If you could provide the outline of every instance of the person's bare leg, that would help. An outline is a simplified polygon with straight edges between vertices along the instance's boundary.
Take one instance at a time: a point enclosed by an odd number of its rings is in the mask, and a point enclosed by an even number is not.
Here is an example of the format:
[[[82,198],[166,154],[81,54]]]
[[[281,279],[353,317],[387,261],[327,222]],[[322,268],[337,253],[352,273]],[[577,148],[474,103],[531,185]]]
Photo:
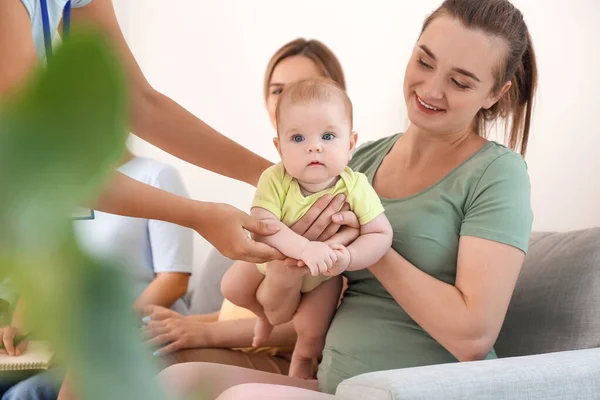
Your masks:
[[[281,262],[273,262],[268,264],[266,275],[259,287],[256,294],[257,299],[261,305],[270,323],[274,325],[278,325],[291,321],[299,304],[301,296],[300,290],[302,285],[302,281],[308,270],[307,268],[301,268],[294,266],[288,266]]]
[[[248,383],[232,387],[224,391],[216,400],[279,400],[283,399],[288,400],[333,400],[337,398],[333,395],[327,394],[311,390],[294,387],[269,384],[259,383]]]
[[[317,380],[305,380],[233,366],[207,363],[193,363],[177,364],[169,367],[162,371],[158,376],[165,391],[169,395],[168,399],[176,399],[189,398],[193,395],[209,400],[215,399],[228,388],[245,383],[264,383],[297,387],[313,390],[318,390]]]
[[[264,352],[245,352],[236,350],[221,348],[193,348],[178,351],[164,357],[164,365],[163,369],[169,366],[181,363],[197,362],[212,363],[236,366],[266,372],[288,376],[290,361],[288,356],[284,354],[274,356]]]
[[[68,373],[67,374],[64,379],[62,384],[58,395],[57,400],[73,400],[77,399],[77,397],[74,393],[70,381]]]
[[[268,339],[273,329],[266,316],[263,308],[256,298],[258,288],[265,277],[257,268],[255,264],[242,261],[237,261],[227,270],[223,277],[221,284],[221,290],[224,297],[234,304],[252,311],[258,318],[254,330],[253,346],[257,347]]]
[[[297,342],[292,357],[289,376],[304,379],[314,379],[314,361],[321,356],[325,342],[325,337],[338,304],[342,287],[342,277],[337,276],[322,283],[312,291],[304,294],[293,320],[297,335]]]
[[[256,321],[254,329],[254,336],[252,344],[253,347],[259,347],[268,340],[273,330],[274,326],[270,323],[266,317],[259,317]]]

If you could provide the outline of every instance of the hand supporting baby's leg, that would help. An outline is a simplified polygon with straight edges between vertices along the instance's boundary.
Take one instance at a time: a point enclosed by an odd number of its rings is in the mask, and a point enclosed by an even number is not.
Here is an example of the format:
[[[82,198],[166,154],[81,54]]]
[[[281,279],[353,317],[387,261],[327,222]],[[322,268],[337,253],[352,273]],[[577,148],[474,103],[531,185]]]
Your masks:
[[[324,347],[326,335],[339,301],[342,287],[342,276],[336,276],[324,282],[312,291],[303,295],[299,306],[294,318],[294,325],[298,336],[291,362],[289,376],[304,379],[314,379],[313,361],[320,357]]]
[[[221,290],[225,298],[237,306],[242,307],[251,311],[258,317],[255,327],[254,332],[253,346],[258,347],[260,343],[266,341],[269,337],[273,328],[266,316],[263,308],[256,298],[256,293],[258,288],[265,276],[259,272],[255,264],[242,261],[237,261],[226,271],[221,283]]]

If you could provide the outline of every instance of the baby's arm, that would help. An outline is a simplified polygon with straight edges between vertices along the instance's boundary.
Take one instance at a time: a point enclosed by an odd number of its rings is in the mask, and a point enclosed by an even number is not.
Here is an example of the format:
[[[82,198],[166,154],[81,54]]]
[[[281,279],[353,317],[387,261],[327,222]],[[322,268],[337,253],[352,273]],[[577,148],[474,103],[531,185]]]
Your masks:
[[[265,237],[255,237],[255,240],[259,240],[275,248],[288,257],[299,260],[303,260],[310,270],[312,275],[317,275],[328,270],[337,259],[335,252],[325,243],[309,240],[296,233],[276,218],[274,214],[267,210],[259,207],[253,207],[251,211],[251,215],[256,218],[277,226],[279,227],[279,231],[271,236]]]
[[[368,268],[373,265],[382,258],[391,246],[393,234],[391,225],[384,213],[383,213],[368,223],[361,226],[361,232],[359,237],[351,244],[347,247],[350,254],[351,261],[347,270],[353,271]]]
[[[347,247],[333,243],[329,245],[337,252],[338,260],[330,270],[323,275],[336,276],[347,270],[353,271],[367,268],[379,261],[391,246],[393,233],[391,226],[385,215],[383,213],[368,223],[361,226],[361,234],[354,242]]]

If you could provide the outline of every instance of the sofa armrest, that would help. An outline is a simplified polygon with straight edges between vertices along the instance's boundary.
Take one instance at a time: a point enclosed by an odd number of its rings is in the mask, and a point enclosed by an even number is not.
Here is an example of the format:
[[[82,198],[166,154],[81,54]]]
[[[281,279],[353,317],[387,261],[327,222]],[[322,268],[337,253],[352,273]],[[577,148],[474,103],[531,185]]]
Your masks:
[[[590,349],[473,362],[455,363],[377,372],[364,374],[349,379],[341,383],[337,388],[336,397],[342,400],[366,399],[375,400],[416,400],[434,399],[457,400],[469,399],[492,400],[501,399],[530,400],[545,399],[549,400],[568,399],[590,400],[596,399],[600,390],[600,348]]]

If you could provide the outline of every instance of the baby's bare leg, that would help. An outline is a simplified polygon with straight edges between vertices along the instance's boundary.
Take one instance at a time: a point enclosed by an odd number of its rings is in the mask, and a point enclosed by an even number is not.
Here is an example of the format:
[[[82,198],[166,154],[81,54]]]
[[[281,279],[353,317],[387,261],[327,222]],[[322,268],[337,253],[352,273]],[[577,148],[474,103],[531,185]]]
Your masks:
[[[266,341],[269,337],[273,328],[266,317],[264,310],[256,298],[256,292],[260,284],[264,280],[264,275],[259,272],[255,264],[242,261],[237,261],[226,271],[221,283],[221,290],[225,298],[237,306],[245,308],[253,312],[258,318],[255,326],[254,335],[253,346],[259,346],[261,342]]]
[[[270,323],[274,325],[278,325],[291,321],[298,307],[301,296],[300,290],[302,285],[303,276],[307,274],[308,268],[299,268],[295,266],[286,266],[282,261],[275,261],[268,264],[265,278],[258,289],[256,295],[259,302],[262,306],[267,317]]]
[[[294,318],[294,325],[298,335],[290,366],[289,376],[304,379],[313,379],[313,361],[321,356],[325,342],[325,337],[336,309],[341,292],[342,284],[341,276],[337,276],[324,282],[311,292],[304,294]]]

